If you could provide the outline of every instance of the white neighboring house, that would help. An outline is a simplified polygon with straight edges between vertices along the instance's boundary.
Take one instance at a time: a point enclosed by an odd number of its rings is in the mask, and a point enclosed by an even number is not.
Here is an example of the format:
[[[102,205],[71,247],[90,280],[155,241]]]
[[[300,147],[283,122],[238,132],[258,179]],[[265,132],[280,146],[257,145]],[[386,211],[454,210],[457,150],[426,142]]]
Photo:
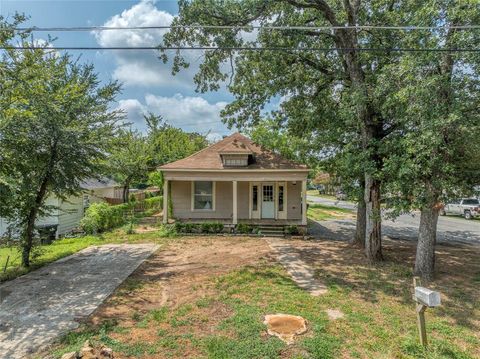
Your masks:
[[[105,179],[99,180],[93,179],[82,182],[83,193],[78,196],[71,196],[64,201],[53,195],[47,198],[46,204],[57,207],[49,216],[37,219],[36,225],[58,225],[56,236],[61,236],[71,231],[75,228],[79,226],[80,221],[83,217],[86,208],[92,203],[104,201],[108,198],[122,198],[122,188],[115,182],[109,179]],[[0,237],[7,231],[8,223],[6,220],[0,217]]]

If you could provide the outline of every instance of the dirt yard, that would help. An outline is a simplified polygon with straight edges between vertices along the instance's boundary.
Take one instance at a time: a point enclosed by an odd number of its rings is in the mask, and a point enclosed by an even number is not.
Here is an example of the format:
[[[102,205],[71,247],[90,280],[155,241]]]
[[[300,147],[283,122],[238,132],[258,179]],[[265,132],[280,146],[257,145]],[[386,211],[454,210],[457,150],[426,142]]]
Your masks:
[[[60,357],[62,353],[78,349],[87,338],[98,346],[105,345],[113,348],[116,358],[348,358],[480,358],[480,267],[478,247],[439,245],[438,250],[438,280],[433,284],[442,294],[442,307],[426,312],[430,343],[429,352],[418,345],[414,305],[411,299],[412,267],[415,250],[414,242],[387,241],[384,248],[385,262],[375,267],[367,266],[360,250],[338,241],[288,241],[293,251],[314,269],[316,278],[326,284],[329,292],[316,298],[299,288],[277,262],[266,241],[260,238],[186,237],[176,239],[165,249],[159,251],[147,261],[86,321],[81,329],[71,333],[50,351],[53,357]],[[277,313],[299,315],[308,320],[308,331],[292,345],[287,345],[275,337],[267,336],[263,315]]]

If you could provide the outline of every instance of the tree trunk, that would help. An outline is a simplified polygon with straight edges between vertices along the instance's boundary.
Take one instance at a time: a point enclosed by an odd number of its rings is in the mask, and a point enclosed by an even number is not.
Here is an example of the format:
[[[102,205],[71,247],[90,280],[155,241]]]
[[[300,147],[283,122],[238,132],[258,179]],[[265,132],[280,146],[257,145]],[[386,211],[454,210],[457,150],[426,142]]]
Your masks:
[[[123,199],[123,203],[128,203],[129,201],[129,193],[130,181],[126,181],[123,188],[122,199]]]
[[[25,229],[23,236],[22,253],[22,264],[25,268],[30,266],[30,253],[33,246],[33,235],[36,217],[37,217],[38,211],[42,204],[47,191],[47,186],[50,179],[50,170],[44,178],[37,193],[33,206],[30,208]]]
[[[366,208],[364,196],[365,190],[365,183],[363,179],[361,182],[361,192],[358,199],[357,209],[356,228],[355,234],[353,240],[352,238],[351,244],[358,246],[361,248],[365,248],[365,244],[366,222]]]
[[[33,235],[36,217],[46,195],[48,185],[51,179],[54,166],[57,159],[57,147],[58,139],[55,139],[51,147],[51,153],[46,172],[39,187],[33,204],[28,213],[25,230],[23,234],[22,253],[22,264],[25,268],[30,266],[30,253],[33,246]]]
[[[381,231],[381,211],[380,200],[381,196],[380,189],[380,181],[373,179],[370,174],[365,174],[365,214],[366,218],[365,241],[365,250],[367,258],[370,263],[383,260],[381,242],[382,238]]]
[[[437,226],[438,221],[439,209],[434,206],[426,208],[422,208],[421,213],[419,231],[414,271],[415,275],[419,276],[426,281],[430,281],[434,278],[435,258],[435,250]]]
[[[22,251],[22,264],[25,268],[30,266],[30,253],[33,246],[33,237],[34,225],[36,217],[36,209],[32,208],[29,213],[25,230],[24,235],[24,241]]]

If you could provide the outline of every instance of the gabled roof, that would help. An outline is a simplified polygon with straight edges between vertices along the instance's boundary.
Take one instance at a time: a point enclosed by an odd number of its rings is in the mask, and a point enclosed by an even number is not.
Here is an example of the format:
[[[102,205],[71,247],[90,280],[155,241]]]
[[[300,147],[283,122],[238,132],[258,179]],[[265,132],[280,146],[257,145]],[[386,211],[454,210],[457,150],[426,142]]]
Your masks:
[[[255,143],[250,139],[238,133],[234,133],[220,141],[186,158],[160,166],[160,170],[221,170],[223,169],[227,170],[232,168],[225,168],[222,163],[221,154],[231,153],[248,154],[252,154],[255,159],[252,163],[245,167],[238,167],[236,170],[297,170],[308,170],[306,165],[296,163],[281,156]]]
[[[99,179],[91,178],[86,180],[81,183],[80,186],[81,188],[89,190],[103,188],[115,187],[119,187],[120,185],[116,182],[108,178],[104,177],[103,177]]]
[[[234,140],[229,142],[223,147],[217,151],[221,154],[253,154],[252,150],[245,141],[242,141],[238,139],[234,139]]]

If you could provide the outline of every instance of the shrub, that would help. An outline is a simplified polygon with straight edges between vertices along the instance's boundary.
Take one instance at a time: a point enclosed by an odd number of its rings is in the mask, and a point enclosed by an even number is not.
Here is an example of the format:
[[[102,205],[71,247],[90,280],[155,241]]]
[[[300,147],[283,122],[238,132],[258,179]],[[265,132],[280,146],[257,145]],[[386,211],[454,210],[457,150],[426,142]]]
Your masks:
[[[251,233],[253,228],[253,226],[243,223],[241,223],[237,225],[236,229],[238,233],[247,234]]]
[[[151,209],[161,210],[163,206],[163,196],[156,196],[154,197],[146,198],[144,202],[145,202],[145,208],[146,210]]]
[[[185,226],[185,232],[188,233],[193,233],[198,231],[198,225],[190,223],[186,223]]]
[[[211,228],[213,233],[219,233],[223,232],[224,228],[224,225],[221,223],[215,222],[217,223],[212,223],[212,224]]]
[[[300,234],[300,232],[298,228],[298,226],[294,225],[290,225],[285,228],[285,232],[288,234],[292,235],[296,235]]]
[[[220,233],[223,231],[224,227],[225,226],[221,223],[217,222],[204,222],[200,224],[200,229],[202,233]]]
[[[126,213],[133,208],[130,204],[124,204],[112,206],[102,202],[103,203],[94,203],[86,210],[85,215],[79,224],[87,234],[93,234],[105,231],[119,226],[125,224],[125,213]]]
[[[186,224],[185,224],[181,222],[175,222],[174,225],[175,230],[178,234],[179,233],[185,232],[186,228]]]
[[[210,232],[211,224],[207,222],[203,222],[205,223],[201,223],[201,232],[204,233],[208,233]]]

